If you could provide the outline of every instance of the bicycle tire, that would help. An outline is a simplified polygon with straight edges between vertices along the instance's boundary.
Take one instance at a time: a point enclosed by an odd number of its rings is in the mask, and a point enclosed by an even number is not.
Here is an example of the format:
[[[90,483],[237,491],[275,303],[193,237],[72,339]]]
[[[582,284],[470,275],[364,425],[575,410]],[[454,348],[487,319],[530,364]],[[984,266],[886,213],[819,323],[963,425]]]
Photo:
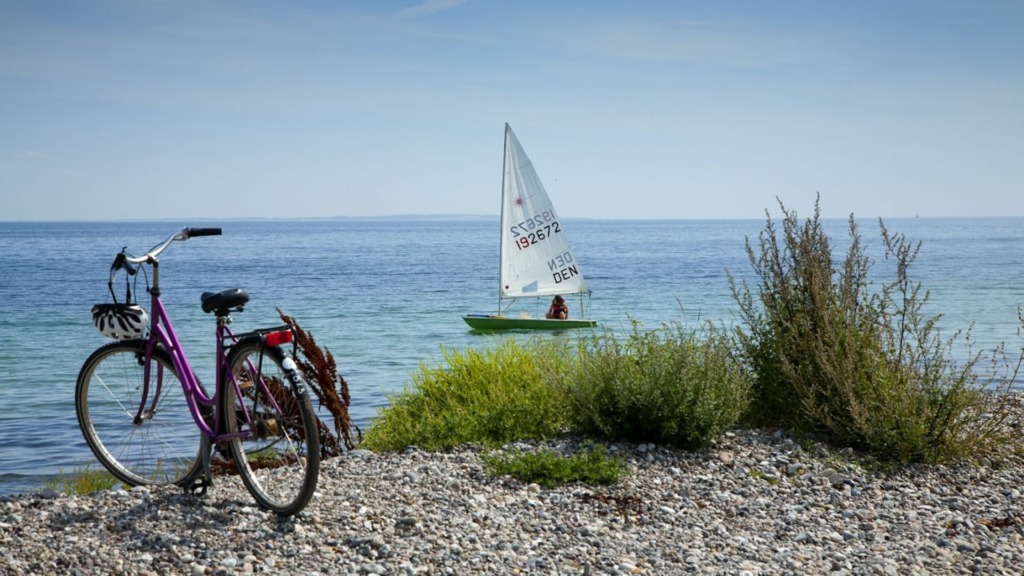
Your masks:
[[[306,507],[315,491],[319,473],[320,459],[319,433],[316,418],[309,396],[290,356],[280,347],[267,346],[257,337],[242,340],[232,346],[228,359],[231,374],[223,379],[221,395],[226,428],[229,433],[245,432],[244,436],[230,440],[231,451],[234,455],[236,468],[244,484],[260,506],[284,516],[294,515]],[[238,383],[242,395],[236,393],[234,382]]]
[[[161,348],[155,349],[152,356],[151,373],[152,382],[146,402],[149,406],[141,420],[137,421],[144,381],[145,338],[108,343],[95,350],[84,363],[77,377],[75,399],[77,417],[81,431],[92,452],[106,469],[118,479],[128,485],[184,485],[200,466],[199,451],[201,436],[188,408],[181,383],[168,354]],[[158,387],[159,397],[153,398]]]

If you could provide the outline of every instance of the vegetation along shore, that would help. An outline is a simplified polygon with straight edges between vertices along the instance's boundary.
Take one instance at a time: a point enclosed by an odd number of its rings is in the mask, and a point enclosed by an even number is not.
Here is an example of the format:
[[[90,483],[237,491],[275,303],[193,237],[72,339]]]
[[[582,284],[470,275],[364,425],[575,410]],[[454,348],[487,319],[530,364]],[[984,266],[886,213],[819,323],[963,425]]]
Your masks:
[[[757,284],[731,283],[742,326],[637,326],[625,340],[599,333],[572,343],[508,341],[489,350],[444,351],[444,367],[423,367],[362,434],[347,418],[348,393],[330,355],[304,334],[302,368],[333,420],[320,431],[333,439],[334,453],[324,464],[317,494],[308,509],[293,519],[279,519],[255,507],[235,479],[223,476],[201,500],[173,488],[75,489],[74,485],[103,486],[103,474],[79,472],[42,494],[0,498],[0,569],[6,573],[225,574],[259,573],[446,574],[486,573],[607,574],[727,573],[732,574],[1017,574],[1024,563],[1021,428],[1024,400],[1013,388],[1022,355],[1001,350],[955,362],[949,354],[956,338],[939,334],[923,307],[929,296],[911,275],[919,246],[879,225],[885,258],[895,277],[877,285],[854,218],[845,257],[836,256],[817,213],[803,221],[780,205],[784,214],[747,245]]]

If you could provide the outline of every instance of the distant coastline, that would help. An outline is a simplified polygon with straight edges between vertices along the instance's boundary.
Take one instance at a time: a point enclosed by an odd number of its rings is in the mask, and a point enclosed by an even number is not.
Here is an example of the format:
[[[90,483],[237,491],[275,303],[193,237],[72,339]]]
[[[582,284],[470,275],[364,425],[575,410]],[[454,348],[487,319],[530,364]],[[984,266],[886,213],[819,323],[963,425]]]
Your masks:
[[[309,216],[283,217],[193,217],[189,216],[139,219],[131,218],[109,219],[83,219],[51,220],[47,219],[33,220],[0,220],[0,224],[47,224],[51,223],[70,224],[80,224],[122,222],[126,223],[163,222],[254,222],[277,221],[429,221],[480,221],[497,220],[499,216],[493,215],[439,214],[434,215],[424,214],[410,214],[406,215],[356,216],[323,216],[319,217]]]
[[[496,221],[501,217],[496,214],[396,214],[386,215],[346,216],[342,215],[328,216],[260,217],[173,217],[140,219],[132,218],[97,219],[48,219],[0,220],[0,224],[6,225],[23,224],[35,225],[42,224],[92,224],[113,223],[182,222],[192,223],[209,222],[325,222],[340,221],[395,222],[484,221]],[[637,222],[763,222],[765,217],[751,218],[612,218],[573,216],[563,216],[564,220],[581,221]],[[933,221],[950,220],[1010,220],[1024,218],[1024,216],[1007,215],[1003,216],[890,216],[886,217],[872,216],[853,215],[858,223],[875,222],[880,218],[885,222],[895,222],[919,220]],[[850,216],[821,217],[825,221],[847,221]],[[773,213],[773,219],[778,219],[778,215]]]

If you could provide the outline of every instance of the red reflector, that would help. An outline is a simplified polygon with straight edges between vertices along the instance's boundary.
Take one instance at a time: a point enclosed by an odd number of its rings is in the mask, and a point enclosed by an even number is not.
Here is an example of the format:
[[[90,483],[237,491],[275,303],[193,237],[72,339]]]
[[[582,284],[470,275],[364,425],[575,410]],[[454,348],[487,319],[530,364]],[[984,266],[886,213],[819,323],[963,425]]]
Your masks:
[[[270,346],[278,346],[283,344],[292,342],[293,336],[291,331],[279,331],[277,332],[273,332],[266,335],[266,343]]]

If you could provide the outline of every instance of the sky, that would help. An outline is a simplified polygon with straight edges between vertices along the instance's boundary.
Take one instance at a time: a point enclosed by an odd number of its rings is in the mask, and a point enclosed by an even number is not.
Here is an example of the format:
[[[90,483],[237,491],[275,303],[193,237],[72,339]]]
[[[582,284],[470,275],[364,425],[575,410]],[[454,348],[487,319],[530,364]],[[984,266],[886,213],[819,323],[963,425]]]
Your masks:
[[[809,216],[817,197],[825,217],[1024,216],[1024,2],[1013,0],[842,1],[424,0],[205,1],[191,0],[0,0],[0,221],[437,215],[498,215],[505,122],[511,124],[562,217],[629,219],[759,219],[784,207]]]

